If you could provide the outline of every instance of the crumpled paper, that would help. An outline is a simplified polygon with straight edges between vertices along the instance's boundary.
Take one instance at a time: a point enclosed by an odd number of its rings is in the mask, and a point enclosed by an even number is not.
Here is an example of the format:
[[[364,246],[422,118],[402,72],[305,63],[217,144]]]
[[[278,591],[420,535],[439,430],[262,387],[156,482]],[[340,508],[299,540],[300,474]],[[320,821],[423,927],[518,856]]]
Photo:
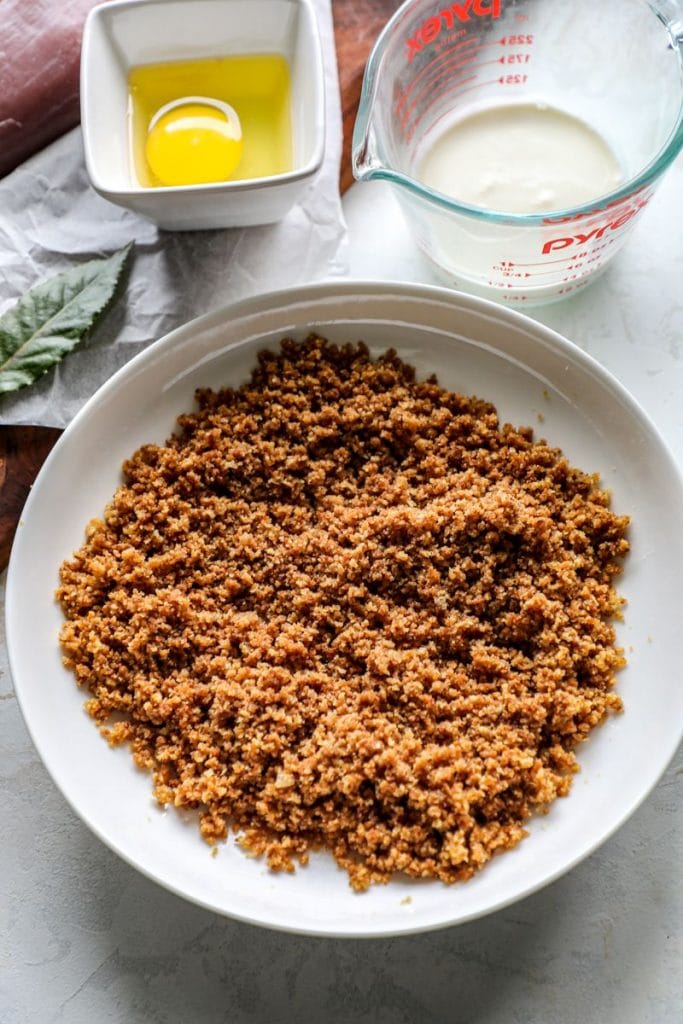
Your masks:
[[[85,342],[32,386],[0,397],[0,424],[35,424],[64,427],[91,395],[123,364],[158,338],[196,316],[245,297],[296,284],[343,276],[347,273],[347,245],[338,184],[341,143],[341,115],[330,0],[315,0],[324,51],[327,125],[326,152],[323,168],[300,201],[281,222],[267,226],[214,231],[164,232],[141,217],[99,197],[89,185],[84,162],[80,129],[75,129],[45,149],[0,182],[0,314],[32,286],[80,261],[108,254],[135,240],[134,261],[125,292]]]

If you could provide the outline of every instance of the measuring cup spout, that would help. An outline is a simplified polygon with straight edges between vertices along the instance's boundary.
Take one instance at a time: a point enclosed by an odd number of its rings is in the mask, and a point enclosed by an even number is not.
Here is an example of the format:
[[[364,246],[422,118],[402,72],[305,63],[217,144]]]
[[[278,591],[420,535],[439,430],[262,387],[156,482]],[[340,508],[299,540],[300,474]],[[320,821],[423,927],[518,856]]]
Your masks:
[[[375,133],[370,116],[363,118],[359,116],[356,121],[354,129],[352,145],[352,169],[355,178],[360,181],[367,181],[382,175],[382,171],[386,169],[379,158],[377,150]]]
[[[392,177],[390,169],[380,155],[384,147],[382,143],[383,138],[381,105],[378,101],[378,65],[382,63],[377,55],[383,52],[387,35],[396,16],[389,22],[380,36],[368,61],[363,80],[352,140],[352,171],[357,181],[366,181],[376,178]]]

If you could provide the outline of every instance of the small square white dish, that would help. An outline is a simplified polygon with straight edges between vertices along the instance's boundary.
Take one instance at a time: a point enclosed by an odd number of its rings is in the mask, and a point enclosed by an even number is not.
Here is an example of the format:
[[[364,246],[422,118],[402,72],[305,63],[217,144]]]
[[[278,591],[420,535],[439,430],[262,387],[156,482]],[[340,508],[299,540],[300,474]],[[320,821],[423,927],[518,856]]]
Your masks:
[[[91,10],[84,27],[81,67],[81,116],[86,165],[92,187],[106,199],[141,214],[167,230],[186,230],[237,227],[270,223],[281,219],[299,198],[322,166],[325,142],[324,73],[318,24],[310,0],[118,0]],[[266,53],[279,53],[288,61],[291,76],[293,165],[291,171],[267,177],[196,185],[153,187],[141,185],[135,170],[130,139],[128,76],[132,67],[156,63]]]

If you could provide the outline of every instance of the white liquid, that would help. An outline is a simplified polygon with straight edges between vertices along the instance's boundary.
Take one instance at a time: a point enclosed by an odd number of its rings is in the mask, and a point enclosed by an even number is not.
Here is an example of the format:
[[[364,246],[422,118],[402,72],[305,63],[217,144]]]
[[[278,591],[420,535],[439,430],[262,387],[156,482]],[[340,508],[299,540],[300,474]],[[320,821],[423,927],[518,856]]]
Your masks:
[[[421,161],[418,176],[429,187],[468,204],[505,213],[535,213],[562,210],[589,202],[613,190],[622,183],[623,177],[613,153],[603,139],[586,123],[560,110],[541,104],[530,103],[492,108],[466,117],[454,124],[438,137]]]

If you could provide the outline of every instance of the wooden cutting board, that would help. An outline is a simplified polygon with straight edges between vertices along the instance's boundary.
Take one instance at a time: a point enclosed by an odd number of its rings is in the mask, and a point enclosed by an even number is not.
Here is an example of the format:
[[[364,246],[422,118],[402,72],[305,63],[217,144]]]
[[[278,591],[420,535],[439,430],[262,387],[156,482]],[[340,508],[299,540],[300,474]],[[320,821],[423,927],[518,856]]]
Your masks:
[[[332,0],[343,119],[343,150],[339,185],[343,194],[353,181],[350,158],[352,131],[359,99],[364,68],[371,48],[381,29],[400,4],[400,0]],[[6,566],[17,522],[31,486],[43,462],[62,431],[45,427],[0,427],[0,570]]]

